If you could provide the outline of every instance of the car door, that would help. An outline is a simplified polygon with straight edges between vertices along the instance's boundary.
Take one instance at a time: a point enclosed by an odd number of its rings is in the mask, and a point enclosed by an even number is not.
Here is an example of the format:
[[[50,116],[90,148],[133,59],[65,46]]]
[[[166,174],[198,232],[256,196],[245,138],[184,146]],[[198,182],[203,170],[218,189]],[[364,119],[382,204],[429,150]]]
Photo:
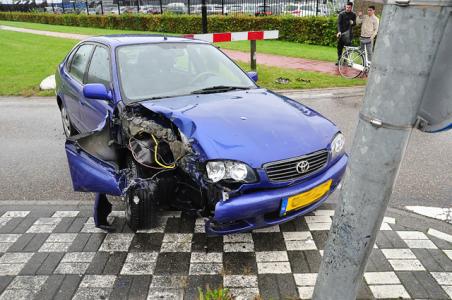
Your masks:
[[[125,186],[125,175],[120,169],[118,162],[118,150],[115,143],[111,143],[112,137],[111,138],[109,116],[107,116],[94,132],[83,133],[67,138],[65,146],[73,187],[75,191],[101,193],[120,196]]]
[[[72,57],[69,65],[67,69],[63,74],[64,86],[64,104],[69,115],[69,119],[79,132],[86,132],[86,128],[81,117],[81,101],[83,97],[83,81],[86,69],[94,47],[94,44],[81,44]]]
[[[107,90],[111,90],[110,52],[108,48],[100,45],[96,45],[89,64],[87,70],[84,80],[84,84],[95,83],[104,84]],[[87,132],[94,131],[103,121],[108,114],[113,108],[113,103],[105,100],[93,99],[82,97],[81,100],[81,106],[80,110],[81,118],[84,127]]]
[[[93,44],[89,44],[92,48],[92,52],[84,66],[79,67],[77,84],[74,88],[74,94],[76,94],[80,104],[80,118],[81,127],[80,134],[69,137],[66,141],[65,148],[74,190],[84,192],[93,192],[114,195],[121,195],[123,189],[125,184],[125,178],[119,167],[117,154],[118,150],[115,143],[111,143],[112,139],[110,127],[110,117],[112,109],[112,102],[96,99],[88,99],[83,96],[83,88],[84,84],[93,83],[103,83],[109,90],[111,79],[109,62],[110,60],[107,48]],[[80,72],[84,70],[83,74]]]

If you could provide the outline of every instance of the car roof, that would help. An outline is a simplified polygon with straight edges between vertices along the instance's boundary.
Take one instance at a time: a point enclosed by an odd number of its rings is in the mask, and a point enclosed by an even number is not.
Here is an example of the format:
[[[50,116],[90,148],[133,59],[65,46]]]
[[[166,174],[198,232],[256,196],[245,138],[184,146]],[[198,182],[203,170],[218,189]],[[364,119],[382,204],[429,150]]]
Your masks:
[[[114,47],[133,44],[159,43],[185,42],[206,44],[208,42],[186,38],[178,36],[167,36],[159,34],[118,34],[114,35],[109,35],[92,37],[85,40],[85,41],[98,42]]]

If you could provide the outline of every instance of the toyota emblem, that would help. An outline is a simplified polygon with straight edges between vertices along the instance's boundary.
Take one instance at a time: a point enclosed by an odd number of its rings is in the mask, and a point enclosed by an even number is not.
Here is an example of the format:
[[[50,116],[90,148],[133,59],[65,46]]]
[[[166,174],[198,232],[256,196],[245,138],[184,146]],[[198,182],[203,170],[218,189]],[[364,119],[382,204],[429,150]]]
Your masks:
[[[296,166],[296,171],[301,174],[304,173],[306,173],[309,169],[310,166],[308,161],[304,160],[302,161],[300,161]]]

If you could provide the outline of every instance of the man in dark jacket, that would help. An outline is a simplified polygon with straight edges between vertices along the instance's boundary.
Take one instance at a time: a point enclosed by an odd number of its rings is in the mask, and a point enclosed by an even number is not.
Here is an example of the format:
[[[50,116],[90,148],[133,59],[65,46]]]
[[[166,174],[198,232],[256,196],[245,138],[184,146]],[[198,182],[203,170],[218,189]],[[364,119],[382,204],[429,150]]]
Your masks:
[[[338,16],[338,22],[337,26],[338,30],[337,36],[338,40],[337,49],[338,57],[337,66],[342,55],[343,47],[346,46],[350,46],[353,38],[352,26],[355,26],[356,22],[356,14],[352,10],[353,6],[353,2],[348,2],[344,11],[340,12]]]

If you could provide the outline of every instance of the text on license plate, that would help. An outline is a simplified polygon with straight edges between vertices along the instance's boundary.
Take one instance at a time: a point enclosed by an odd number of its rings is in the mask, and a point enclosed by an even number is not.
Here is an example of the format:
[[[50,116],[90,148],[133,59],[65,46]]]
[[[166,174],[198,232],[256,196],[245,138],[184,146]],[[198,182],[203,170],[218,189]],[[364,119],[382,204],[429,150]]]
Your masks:
[[[330,189],[332,183],[331,179],[317,186],[310,190],[297,195],[286,198],[283,198],[280,213],[281,216],[286,214],[288,212],[299,209],[308,205],[314,202],[319,199],[327,193]]]

